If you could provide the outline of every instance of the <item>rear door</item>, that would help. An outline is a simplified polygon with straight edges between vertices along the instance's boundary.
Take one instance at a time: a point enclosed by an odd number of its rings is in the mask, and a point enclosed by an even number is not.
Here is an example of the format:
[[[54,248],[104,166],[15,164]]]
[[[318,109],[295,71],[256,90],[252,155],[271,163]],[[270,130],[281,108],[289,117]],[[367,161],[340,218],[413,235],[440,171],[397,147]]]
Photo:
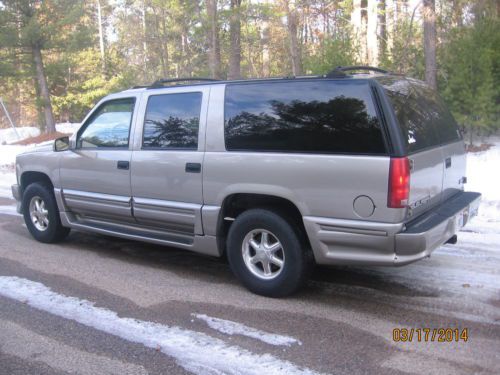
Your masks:
[[[402,78],[396,79],[392,78],[382,83],[393,106],[406,146],[411,168],[410,184],[409,217],[415,217],[427,211],[462,189],[462,179],[465,169],[465,156],[463,143],[455,121],[442,101],[433,90],[420,81]]]
[[[207,110],[209,87],[205,86],[187,88],[171,88],[163,90],[151,90],[143,94],[143,106],[140,116],[144,126],[137,126],[136,140],[131,163],[131,182],[133,201],[133,215],[139,224],[160,229],[166,234],[171,233],[180,241],[190,242],[195,234],[202,234],[201,217],[201,207],[203,202],[202,187],[202,178],[204,150],[205,119]]]

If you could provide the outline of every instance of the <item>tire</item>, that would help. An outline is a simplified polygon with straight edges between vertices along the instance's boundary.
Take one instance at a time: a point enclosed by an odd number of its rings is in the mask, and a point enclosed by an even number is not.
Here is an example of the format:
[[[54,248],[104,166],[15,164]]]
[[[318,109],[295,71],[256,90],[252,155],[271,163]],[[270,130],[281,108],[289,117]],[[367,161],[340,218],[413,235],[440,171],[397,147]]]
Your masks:
[[[230,227],[227,240],[227,255],[230,266],[236,277],[251,291],[257,294],[269,297],[284,297],[296,292],[306,280],[313,263],[312,252],[305,244],[297,229],[290,223],[277,213],[263,209],[251,209],[239,215]],[[280,247],[282,250],[272,250]]]
[[[33,183],[28,186],[24,192],[22,202],[24,220],[28,229],[31,234],[37,241],[45,243],[55,243],[64,239],[69,234],[70,229],[62,226],[60,219],[59,212],[52,187],[47,184],[41,183]],[[35,219],[32,219],[32,212],[36,210]],[[38,203],[38,209],[36,208]]]

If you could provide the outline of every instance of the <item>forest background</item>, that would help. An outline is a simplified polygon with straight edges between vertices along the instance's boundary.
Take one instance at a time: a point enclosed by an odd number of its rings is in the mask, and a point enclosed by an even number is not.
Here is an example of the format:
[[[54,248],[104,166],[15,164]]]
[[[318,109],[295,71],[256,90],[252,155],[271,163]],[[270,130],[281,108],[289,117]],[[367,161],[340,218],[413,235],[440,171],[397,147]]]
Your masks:
[[[0,94],[16,125],[34,125],[49,133],[54,132],[57,122],[80,122],[92,106],[106,94],[138,85],[151,83],[159,78],[192,77],[207,77],[227,79],[315,74],[324,74],[341,65],[366,65],[377,66],[424,80],[438,90],[449,106],[461,127],[471,136],[496,133],[500,128],[500,0],[203,0],[0,0]],[[0,110],[0,128],[10,126],[5,113]]]

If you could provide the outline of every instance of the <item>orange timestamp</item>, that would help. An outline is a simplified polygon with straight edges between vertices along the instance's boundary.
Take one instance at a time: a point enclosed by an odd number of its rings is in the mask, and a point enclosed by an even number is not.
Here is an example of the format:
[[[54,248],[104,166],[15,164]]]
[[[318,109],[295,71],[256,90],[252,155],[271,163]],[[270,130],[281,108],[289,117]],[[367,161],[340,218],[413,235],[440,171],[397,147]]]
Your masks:
[[[393,341],[398,342],[461,342],[459,341],[467,342],[469,338],[468,328],[458,329],[460,328],[393,328]]]

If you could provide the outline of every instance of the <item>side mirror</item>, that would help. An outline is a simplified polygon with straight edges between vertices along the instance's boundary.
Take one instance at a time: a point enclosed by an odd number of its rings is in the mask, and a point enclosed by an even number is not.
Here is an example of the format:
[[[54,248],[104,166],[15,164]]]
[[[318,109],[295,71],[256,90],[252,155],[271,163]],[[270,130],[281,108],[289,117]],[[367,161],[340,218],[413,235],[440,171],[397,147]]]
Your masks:
[[[54,142],[54,151],[56,152],[65,151],[70,149],[70,141],[68,136],[64,136],[64,137],[57,138]]]

